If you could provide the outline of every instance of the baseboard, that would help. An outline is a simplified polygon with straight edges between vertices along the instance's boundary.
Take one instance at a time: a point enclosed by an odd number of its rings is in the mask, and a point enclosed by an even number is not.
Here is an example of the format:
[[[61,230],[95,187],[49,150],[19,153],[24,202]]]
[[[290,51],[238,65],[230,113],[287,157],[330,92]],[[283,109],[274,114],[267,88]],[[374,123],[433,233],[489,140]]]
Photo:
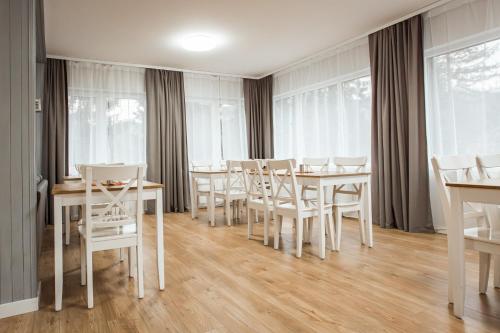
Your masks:
[[[36,298],[26,299],[22,300],[4,304],[0,304],[0,319],[18,315],[36,311],[38,311],[39,307],[39,302],[41,285],[39,281],[38,286],[38,290]]]

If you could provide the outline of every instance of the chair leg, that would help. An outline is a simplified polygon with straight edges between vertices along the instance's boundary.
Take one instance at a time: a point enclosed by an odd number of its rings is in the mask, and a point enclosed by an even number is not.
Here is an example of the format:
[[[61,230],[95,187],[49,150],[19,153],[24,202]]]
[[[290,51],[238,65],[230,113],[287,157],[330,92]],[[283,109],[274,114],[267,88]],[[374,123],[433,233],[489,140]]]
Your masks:
[[[138,289],[138,298],[144,298],[144,279],[143,258],[143,251],[142,240],[139,239],[138,245],[137,248],[137,271],[138,279],[137,277]]]
[[[259,223],[259,219],[258,210],[255,210],[255,223]]]
[[[269,212],[265,210],[264,211],[264,245],[266,246],[268,245],[269,233]]]
[[[342,214],[341,210],[336,210],[335,213],[335,234],[336,238],[335,242],[336,246],[336,250],[339,251],[340,249],[341,236],[342,222]]]
[[[86,248],[86,260],[87,288],[87,298],[88,308],[92,308],[94,307],[93,296],[93,263],[92,252],[91,245],[90,247],[87,243]]]
[[[334,229],[333,216],[332,212],[329,212],[327,215],[328,226],[327,226],[326,230],[328,230],[328,239],[330,243],[330,247],[331,251],[334,251],[335,249],[335,234]]]
[[[305,218],[307,219],[304,219],[303,236],[303,242],[308,242],[309,236],[309,218]]]
[[[495,255],[494,258],[494,287],[496,288],[500,288],[500,255]]]
[[[120,262],[123,262],[125,260],[124,249],[125,248],[120,248],[119,251],[120,258]]]
[[[314,218],[312,217],[308,219],[308,224],[307,226],[308,230],[307,243],[311,243],[312,233]]]
[[[278,219],[275,219],[274,228],[274,249],[277,250],[279,249],[280,233],[281,233],[282,223],[282,216],[278,216]]]
[[[226,199],[225,204],[226,218],[226,222],[228,226],[231,226],[231,221],[232,217],[231,210],[231,201]]]
[[[281,235],[282,234],[283,222],[283,216],[279,216],[280,224],[279,234]]]
[[[248,233],[248,239],[251,239],[251,237],[253,234],[253,222],[254,224],[253,218],[251,215],[252,209],[250,209],[247,205],[247,215]]]
[[[299,216],[295,218],[296,230],[296,257],[300,258],[302,254],[303,231],[304,223],[304,219],[300,216]]]
[[[135,271],[136,273],[136,262],[137,258],[136,253],[136,247],[129,247],[128,250],[129,268],[129,277],[135,278],[134,277],[136,276]]]
[[[363,208],[362,208],[358,211],[359,225],[360,241],[362,245],[366,244],[366,240],[364,222],[364,215]]]
[[[491,257],[490,253],[480,252],[479,253],[479,292],[482,294],[486,293],[488,285],[489,272],[490,268],[490,261]]]
[[[237,208],[238,206],[237,219],[239,220],[241,219],[241,215],[243,208],[243,202],[242,200],[238,200],[238,204]]]
[[[81,285],[84,286],[86,285],[86,252],[85,241],[83,237],[80,237],[80,252],[81,268],[80,266],[81,272]]]

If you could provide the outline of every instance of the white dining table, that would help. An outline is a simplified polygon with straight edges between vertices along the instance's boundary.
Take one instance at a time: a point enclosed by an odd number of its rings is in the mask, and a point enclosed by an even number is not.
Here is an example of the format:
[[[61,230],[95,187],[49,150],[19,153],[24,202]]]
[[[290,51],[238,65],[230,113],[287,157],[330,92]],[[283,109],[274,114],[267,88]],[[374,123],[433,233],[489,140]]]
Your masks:
[[[325,204],[325,190],[330,187],[343,185],[360,184],[364,187],[362,202],[367,206],[364,210],[365,214],[364,218],[365,229],[367,233],[367,246],[373,247],[372,215],[371,200],[371,173],[362,171],[358,172],[319,171],[317,172],[296,172],[297,183],[302,186],[307,185],[315,186],[318,190],[316,190],[319,214],[320,237],[318,246],[319,250],[319,258],[325,259]],[[209,221],[213,227],[215,224],[215,201],[214,202],[215,184],[217,179],[224,179],[227,175],[227,170],[219,169],[221,170],[209,170],[191,171],[192,191],[191,190],[192,216],[193,219],[197,217],[198,213],[194,198],[195,198],[197,189],[195,179],[209,179],[209,197],[207,205],[209,216]]]
[[[55,310],[59,311],[62,307],[63,283],[63,246],[62,215],[63,209],[68,212],[70,206],[82,206],[85,202],[85,184],[80,181],[76,181],[73,176],[72,180],[66,179],[64,184],[55,184],[51,193],[53,197],[54,213],[54,252],[55,294]],[[147,181],[143,182],[143,200],[156,200],[156,205],[157,248],[157,265],[159,277],[159,286],[160,290],[164,290],[165,286],[164,277],[164,256],[163,223],[163,203],[162,199],[163,185]],[[133,185],[122,199],[126,201],[129,196],[131,201],[135,198]],[[94,197],[102,196],[104,200],[108,199],[105,194],[95,187],[95,192]],[[117,186],[107,186],[108,191],[118,191],[122,189],[123,185]],[[69,213],[65,213],[68,220],[69,218]]]
[[[487,179],[483,180],[460,182],[447,182],[446,185],[448,187],[450,195],[451,211],[447,224],[448,254],[448,298],[450,303],[453,303],[453,312],[456,317],[462,318],[464,314],[465,294],[465,242],[467,241],[464,237],[464,202],[471,202],[500,205],[500,179]],[[485,242],[492,241],[485,237]]]

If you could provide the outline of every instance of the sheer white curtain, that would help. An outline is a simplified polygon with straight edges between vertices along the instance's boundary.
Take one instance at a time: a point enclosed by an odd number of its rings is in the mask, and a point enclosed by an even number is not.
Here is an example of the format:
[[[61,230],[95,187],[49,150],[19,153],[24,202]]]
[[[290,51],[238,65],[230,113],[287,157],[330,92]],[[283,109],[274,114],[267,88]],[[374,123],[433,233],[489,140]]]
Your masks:
[[[275,154],[277,158],[295,158],[299,160],[305,157],[322,157],[370,155],[371,87],[369,73],[369,59],[368,40],[365,38],[274,74],[274,130]]]
[[[429,157],[439,155],[500,153],[500,113],[498,107],[500,100],[500,1],[494,0],[453,1],[426,13],[424,31],[425,36],[427,125]],[[436,230],[446,230],[446,225],[443,216],[434,178],[430,177],[431,196],[434,225]]]
[[[246,159],[248,155],[246,139],[246,134],[242,79],[238,78],[190,73],[184,73],[186,103],[188,146],[189,161],[209,161],[218,166],[221,160],[240,159]]]
[[[82,62],[68,61],[68,98],[69,102],[68,133],[68,144],[69,174],[76,174],[75,165],[83,163],[143,163],[147,160],[145,155],[146,107],[144,69],[138,68]]]

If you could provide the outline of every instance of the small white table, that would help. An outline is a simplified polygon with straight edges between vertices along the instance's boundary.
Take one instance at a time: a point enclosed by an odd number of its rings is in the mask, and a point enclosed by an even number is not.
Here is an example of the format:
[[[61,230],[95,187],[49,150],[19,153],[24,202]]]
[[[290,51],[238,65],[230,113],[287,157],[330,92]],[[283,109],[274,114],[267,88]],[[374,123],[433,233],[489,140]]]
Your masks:
[[[369,247],[373,247],[372,217],[371,208],[371,195],[370,172],[349,172],[324,171],[320,172],[305,173],[296,172],[296,178],[299,185],[309,185],[317,187],[317,197],[319,216],[318,216],[320,228],[322,230],[318,246],[319,248],[319,257],[325,259],[325,189],[329,187],[352,184],[361,184],[364,186],[362,202],[367,204],[364,218],[367,235],[367,242]],[[214,196],[215,188],[215,181],[218,179],[224,179],[227,175],[227,170],[202,170],[198,171],[191,171],[191,181],[192,188],[191,192],[192,214],[193,219],[197,217],[196,196],[197,189],[195,179],[209,179],[209,197],[207,205],[209,213],[209,221],[213,227],[215,224]]]
[[[85,183],[75,181],[62,184],[55,184],[52,190],[54,205],[54,228],[55,290],[55,311],[61,310],[62,306],[63,276],[63,268],[62,211],[64,207],[68,212],[70,206],[79,206],[85,203]],[[156,200],[157,244],[157,260],[159,279],[159,286],[160,290],[164,290],[164,262],[163,229],[163,216],[162,195],[163,185],[161,184],[144,181],[143,186],[143,200]],[[109,186],[107,190],[114,191],[120,191],[124,186]],[[132,200],[134,195],[134,187],[131,187],[128,194],[124,198],[125,201],[129,195]],[[96,197],[102,195],[103,200],[108,198],[100,191],[96,188]]]
[[[465,292],[465,262],[464,255],[465,249],[464,228],[464,213],[463,202],[474,202],[500,205],[500,179],[486,179],[486,180],[462,182],[449,182],[445,184],[449,189],[450,194],[451,212],[447,226],[448,230],[447,234],[448,244],[448,273],[449,283],[448,294],[449,302],[453,304],[454,316],[462,318],[464,314]]]
[[[367,233],[367,242],[369,247],[373,247],[372,215],[371,202],[371,191],[370,172],[348,172],[326,171],[306,173],[296,172],[296,178],[299,185],[309,185],[317,187],[318,216],[320,229],[319,252],[319,257],[324,260],[325,256],[325,190],[330,187],[343,185],[356,184],[360,184],[364,187],[363,192],[362,204],[366,204],[368,206],[364,209],[365,215],[363,218],[365,225],[365,229]]]

